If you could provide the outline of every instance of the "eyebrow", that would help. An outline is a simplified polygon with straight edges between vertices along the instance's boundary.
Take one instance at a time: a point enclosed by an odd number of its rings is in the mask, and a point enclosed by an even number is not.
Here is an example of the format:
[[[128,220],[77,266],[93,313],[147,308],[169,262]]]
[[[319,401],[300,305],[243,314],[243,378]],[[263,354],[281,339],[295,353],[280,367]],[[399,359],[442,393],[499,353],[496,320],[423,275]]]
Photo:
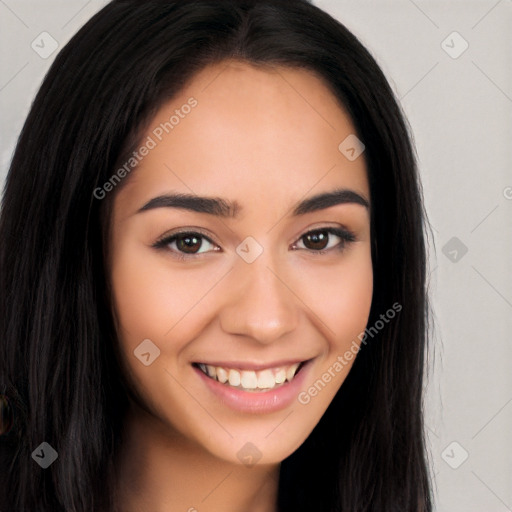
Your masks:
[[[209,214],[227,218],[237,218],[242,209],[238,202],[215,197],[204,197],[191,194],[178,193],[174,194],[171,193],[154,197],[142,206],[136,213],[158,208],[180,208],[196,212]],[[337,189],[330,192],[322,193],[308,198],[296,204],[291,215],[297,216],[325,209],[338,204],[357,204],[369,209],[369,201],[359,193],[349,189]]]

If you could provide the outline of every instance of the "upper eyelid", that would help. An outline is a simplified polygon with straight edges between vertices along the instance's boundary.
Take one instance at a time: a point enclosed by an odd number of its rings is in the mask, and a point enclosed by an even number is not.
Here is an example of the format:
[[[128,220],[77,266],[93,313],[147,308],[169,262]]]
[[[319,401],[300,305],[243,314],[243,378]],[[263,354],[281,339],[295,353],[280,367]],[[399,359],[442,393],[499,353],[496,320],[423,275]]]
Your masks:
[[[169,234],[165,234],[158,238],[155,244],[165,242],[176,237],[180,235],[187,235],[194,234],[199,235],[214,244],[219,245],[213,238],[212,236],[203,232],[198,228],[191,228],[187,229],[176,231]]]

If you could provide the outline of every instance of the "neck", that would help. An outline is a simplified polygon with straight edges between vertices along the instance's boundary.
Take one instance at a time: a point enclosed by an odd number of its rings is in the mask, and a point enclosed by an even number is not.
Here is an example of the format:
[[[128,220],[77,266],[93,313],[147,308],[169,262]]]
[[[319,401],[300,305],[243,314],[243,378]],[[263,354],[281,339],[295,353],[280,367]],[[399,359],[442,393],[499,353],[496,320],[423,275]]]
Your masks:
[[[116,495],[117,510],[121,512],[222,512],[276,512],[279,465],[258,465],[251,467],[219,459],[180,433],[167,427],[158,419],[134,405],[127,414],[121,450],[116,461],[117,480]]]

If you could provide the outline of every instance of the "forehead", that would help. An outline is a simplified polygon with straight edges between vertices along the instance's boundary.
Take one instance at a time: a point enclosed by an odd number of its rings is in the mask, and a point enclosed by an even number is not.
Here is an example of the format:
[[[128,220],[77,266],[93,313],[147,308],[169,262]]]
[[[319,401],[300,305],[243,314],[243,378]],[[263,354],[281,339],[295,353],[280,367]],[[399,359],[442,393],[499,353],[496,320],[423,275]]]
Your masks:
[[[147,130],[141,142],[152,140],[152,148],[134,170],[121,194],[133,208],[143,200],[160,193],[174,191],[226,197],[253,208],[261,208],[261,198],[267,198],[268,206],[276,209],[311,192],[321,192],[343,186],[369,196],[364,154],[352,162],[339,150],[340,143],[355,132],[352,120],[323,81],[311,71],[285,67],[259,67],[239,61],[224,61],[207,67],[197,74],[179,94],[160,108]]]

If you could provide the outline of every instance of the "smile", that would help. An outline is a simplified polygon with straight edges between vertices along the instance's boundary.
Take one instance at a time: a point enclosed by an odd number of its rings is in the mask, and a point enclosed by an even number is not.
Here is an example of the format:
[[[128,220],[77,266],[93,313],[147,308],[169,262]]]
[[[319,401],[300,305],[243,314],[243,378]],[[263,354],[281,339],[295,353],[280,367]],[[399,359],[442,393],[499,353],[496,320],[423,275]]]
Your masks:
[[[302,367],[305,362],[299,362],[293,364],[277,367],[264,369],[259,371],[249,370],[241,370],[217,366],[207,365],[203,363],[195,363],[194,365],[202,371],[208,377],[220,383],[233,388],[248,391],[259,392],[281,387],[288,382],[293,381],[295,377]]]

